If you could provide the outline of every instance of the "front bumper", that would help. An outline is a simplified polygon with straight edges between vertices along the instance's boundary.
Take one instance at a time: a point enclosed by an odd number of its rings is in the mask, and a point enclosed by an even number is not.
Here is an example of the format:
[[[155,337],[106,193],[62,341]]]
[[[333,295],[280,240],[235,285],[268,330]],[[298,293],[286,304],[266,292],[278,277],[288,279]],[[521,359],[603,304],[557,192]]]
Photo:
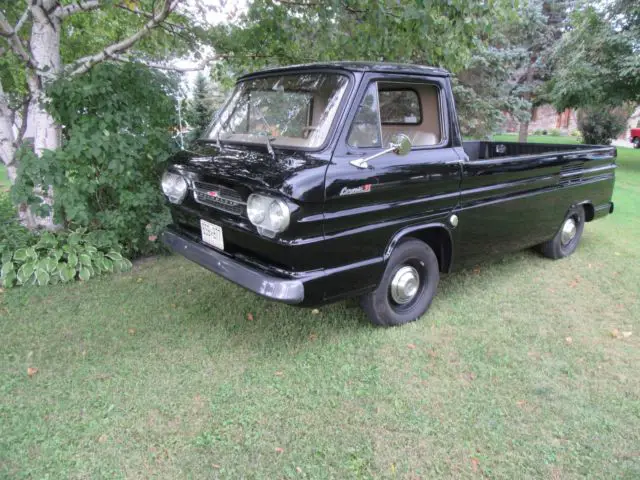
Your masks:
[[[253,292],[268,298],[290,304],[298,304],[303,302],[305,295],[303,281],[292,279],[285,279],[273,276],[248,266],[226,255],[192,240],[174,231],[168,229],[163,232],[161,237],[164,244],[177,253],[219,275]]]

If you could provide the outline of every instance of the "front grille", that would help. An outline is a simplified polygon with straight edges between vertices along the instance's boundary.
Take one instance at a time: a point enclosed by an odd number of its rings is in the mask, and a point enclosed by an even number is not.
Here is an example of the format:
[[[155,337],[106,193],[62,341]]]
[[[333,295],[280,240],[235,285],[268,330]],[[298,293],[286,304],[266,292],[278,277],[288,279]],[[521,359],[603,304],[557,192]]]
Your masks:
[[[242,196],[236,191],[230,188],[218,185],[210,184],[199,182],[194,182],[194,198],[196,202],[230,213],[237,215],[243,215],[245,206]]]

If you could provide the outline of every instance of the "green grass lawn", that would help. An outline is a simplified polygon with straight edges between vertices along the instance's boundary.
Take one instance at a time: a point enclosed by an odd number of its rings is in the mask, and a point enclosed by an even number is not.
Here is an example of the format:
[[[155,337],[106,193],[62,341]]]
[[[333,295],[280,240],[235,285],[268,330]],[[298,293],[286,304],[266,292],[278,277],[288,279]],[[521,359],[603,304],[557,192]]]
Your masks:
[[[401,328],[381,329],[370,326],[354,300],[321,308],[319,313],[271,303],[230,284],[177,256],[153,259],[138,264],[132,272],[71,285],[5,291],[0,294],[0,472],[1,478],[483,478],[640,478],[640,151],[620,149],[615,196],[616,214],[587,225],[580,249],[571,257],[554,263],[528,250],[444,278],[430,312],[419,321]],[[28,368],[39,369],[30,378]]]
[[[541,135],[535,136],[531,135],[527,138],[529,142],[539,143],[560,144],[577,144],[580,139],[575,137],[569,136],[559,136]],[[499,135],[495,135],[491,138],[495,141],[514,142],[518,142],[518,134],[501,134]]]

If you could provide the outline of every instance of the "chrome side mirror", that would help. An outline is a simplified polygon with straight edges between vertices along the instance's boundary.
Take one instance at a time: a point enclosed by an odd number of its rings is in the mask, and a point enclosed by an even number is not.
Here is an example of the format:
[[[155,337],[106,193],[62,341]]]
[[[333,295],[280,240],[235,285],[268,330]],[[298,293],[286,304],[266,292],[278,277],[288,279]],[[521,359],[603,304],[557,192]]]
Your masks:
[[[395,145],[394,153],[401,156],[405,156],[411,151],[412,145],[410,138],[405,134],[400,133],[393,136],[390,146]]]
[[[400,156],[407,155],[411,150],[412,145],[411,141],[407,135],[400,133],[394,135],[392,138],[388,148],[371,156],[350,161],[350,163],[358,168],[364,169],[369,168],[368,162],[375,159],[392,152]]]

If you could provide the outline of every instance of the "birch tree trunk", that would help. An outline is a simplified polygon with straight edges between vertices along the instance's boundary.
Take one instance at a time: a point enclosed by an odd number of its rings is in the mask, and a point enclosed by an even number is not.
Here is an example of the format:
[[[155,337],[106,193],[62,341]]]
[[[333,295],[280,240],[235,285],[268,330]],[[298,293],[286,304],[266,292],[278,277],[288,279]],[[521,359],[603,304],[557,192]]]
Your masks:
[[[28,96],[23,103],[24,110],[17,123],[18,116],[9,104],[9,100],[0,83],[0,158],[7,168],[10,181],[14,185],[18,168],[16,153],[19,146],[28,141],[37,156],[41,157],[46,150],[55,150],[61,146],[61,129],[46,109],[46,82],[59,77],[63,70],[60,47],[62,22],[71,15],[82,14],[104,8],[123,8],[148,19],[136,32],[105,47],[100,51],[77,60],[72,64],[65,67],[71,75],[80,75],[87,72],[95,65],[106,60],[130,61],[124,54],[165,20],[176,8],[180,0],[163,0],[159,9],[154,8],[151,12],[133,11],[126,6],[103,0],[77,0],[62,6],[58,0],[29,0],[16,24],[10,24],[5,14],[5,7],[0,8],[0,39],[5,41],[18,59],[23,63],[27,73]],[[50,214],[46,217],[39,217],[24,205],[19,207],[19,214],[24,223],[30,228],[42,226],[48,229],[56,229],[53,219],[53,188],[48,185],[37,185],[33,192],[50,206]],[[27,46],[18,33],[30,24],[31,29]],[[6,49],[0,45],[0,56]]]
[[[16,149],[15,145],[14,124],[14,114],[10,108],[1,83],[0,84],[0,158],[7,169],[9,178],[12,185],[15,181],[16,173],[16,166],[14,165]]]
[[[61,71],[60,40],[60,19],[56,16],[47,14],[55,4],[55,0],[45,0],[40,8],[32,9],[33,20],[30,38],[30,51],[37,70],[45,72],[53,77],[58,75]],[[28,85],[31,97],[26,120],[26,135],[33,139],[34,153],[40,157],[45,150],[56,150],[60,145],[60,128],[44,107],[46,100],[44,92],[45,80],[42,76],[31,74],[28,79]],[[50,206],[50,214],[46,217],[39,217],[27,209],[21,210],[21,215],[29,227],[42,226],[48,229],[52,229],[56,227],[53,220],[53,188],[48,185],[37,185],[34,193],[42,198],[43,202]]]

